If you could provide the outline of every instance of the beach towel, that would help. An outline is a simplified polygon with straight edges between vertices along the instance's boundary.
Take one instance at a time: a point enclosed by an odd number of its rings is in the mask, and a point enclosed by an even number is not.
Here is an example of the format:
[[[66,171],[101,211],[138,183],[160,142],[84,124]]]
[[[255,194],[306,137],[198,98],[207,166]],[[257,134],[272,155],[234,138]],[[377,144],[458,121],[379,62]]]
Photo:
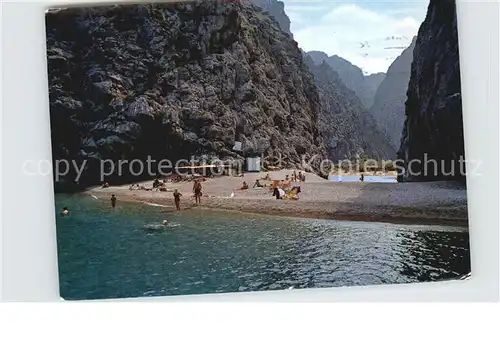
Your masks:
[[[280,188],[278,188],[278,191],[280,198],[283,198],[286,194],[284,190]]]
[[[297,194],[298,196],[298,188],[294,187],[293,189],[286,194],[283,198],[283,199],[290,200],[294,200],[298,199]]]

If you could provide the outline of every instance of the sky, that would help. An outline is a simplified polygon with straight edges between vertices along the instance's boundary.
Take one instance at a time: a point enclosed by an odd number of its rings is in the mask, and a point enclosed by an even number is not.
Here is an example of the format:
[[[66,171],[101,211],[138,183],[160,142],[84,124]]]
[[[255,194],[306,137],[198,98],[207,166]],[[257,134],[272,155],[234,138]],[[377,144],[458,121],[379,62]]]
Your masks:
[[[401,1],[375,0],[282,0],[285,4],[285,10],[291,21],[291,29],[295,39],[303,50],[308,51],[316,50],[326,52],[329,56],[337,55],[349,61],[362,69],[367,74],[386,72],[390,65],[412,41],[425,17],[429,0],[405,0]]]

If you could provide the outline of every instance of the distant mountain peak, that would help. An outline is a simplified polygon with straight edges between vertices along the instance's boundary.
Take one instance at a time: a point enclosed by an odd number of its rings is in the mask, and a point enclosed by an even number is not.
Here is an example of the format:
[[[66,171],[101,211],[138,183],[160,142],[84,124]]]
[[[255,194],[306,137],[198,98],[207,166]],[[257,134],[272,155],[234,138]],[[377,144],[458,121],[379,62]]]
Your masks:
[[[367,74],[360,68],[349,61],[337,55],[328,56],[327,54],[321,51],[310,51],[306,54],[309,55],[317,65],[325,61],[333,70],[337,72],[340,78],[343,82],[350,90],[354,91],[366,108],[370,108],[372,105],[374,96],[379,85],[385,77],[385,73]]]
[[[277,0],[244,0],[251,3],[255,6],[261,9],[269,14],[273,18],[278,22],[282,30],[293,37],[291,30],[291,22],[285,11],[285,6],[284,2]]]
[[[374,119],[363,105],[359,97],[345,85],[337,72],[324,60],[319,64],[315,64],[311,56],[306,56],[305,61],[314,77],[319,94],[322,110],[321,114],[324,131],[328,141],[328,149],[329,157],[334,161],[345,159],[354,159],[358,155],[363,155],[372,158],[392,158],[396,152],[384,135],[378,129]]]
[[[415,46],[415,37],[410,46],[403,51],[393,62],[389,67],[385,78],[381,83],[374,97],[374,103],[370,111],[375,118],[379,127],[388,138],[394,147],[398,148],[403,128],[405,116],[405,111],[406,93],[410,79],[411,67],[413,59],[413,50]]]

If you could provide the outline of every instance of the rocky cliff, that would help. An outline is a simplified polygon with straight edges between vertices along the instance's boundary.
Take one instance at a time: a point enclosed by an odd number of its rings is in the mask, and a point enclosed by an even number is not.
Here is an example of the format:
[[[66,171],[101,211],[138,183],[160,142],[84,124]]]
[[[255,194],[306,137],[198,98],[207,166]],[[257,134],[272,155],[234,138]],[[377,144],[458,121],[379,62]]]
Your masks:
[[[354,65],[350,62],[336,55],[331,56],[329,57],[326,53],[319,51],[311,51],[306,54],[311,57],[316,64],[320,64],[324,61],[334,70],[336,71],[343,82],[350,90],[354,91],[361,101],[365,108],[370,108],[373,104],[375,94],[380,84],[385,77],[385,73],[379,73],[368,76],[365,76],[360,68]]]
[[[364,106],[369,109],[373,106],[375,100],[375,96],[379,88],[381,83],[383,82],[386,77],[386,73],[377,73],[364,76],[364,82],[362,90],[365,95],[364,96],[365,101]]]
[[[163,159],[178,160],[201,154],[223,158],[240,158],[232,149],[236,141],[243,142],[243,154],[263,153],[267,156],[283,156],[283,166],[290,167],[300,166],[301,155],[318,155],[326,158],[326,141],[320,130],[321,106],[314,80],[306,66],[296,42],[279,28],[276,22],[246,3],[204,1],[195,3],[116,6],[64,10],[46,15],[53,158],[61,159],[88,160],[82,183],[96,183],[98,174],[96,166],[103,159]],[[120,180],[128,180],[125,173]]]
[[[396,153],[396,148],[392,147],[389,142],[378,130],[374,119],[364,107],[354,92],[348,89],[338,75],[326,62],[316,65],[312,59],[307,56],[306,61],[310,70],[313,74],[318,88],[322,108],[323,126],[328,142],[328,154],[334,162],[347,159],[354,160],[359,156],[374,159],[393,159]]]
[[[384,79],[379,86],[374,99],[374,103],[370,111],[376,120],[380,130],[388,137],[392,145],[397,149],[400,145],[405,115],[405,105],[407,97],[407,91],[410,78],[411,68],[413,57],[413,51],[415,47],[416,36],[409,47],[403,51],[401,55],[391,64]]]
[[[261,9],[265,13],[267,13],[270,17],[275,19],[279,24],[281,29],[285,32],[293,36],[291,32],[291,22],[285,11],[285,5],[282,1],[276,0],[245,0],[250,2],[257,7]]]
[[[405,162],[405,172],[399,176],[400,181],[421,181],[451,179],[463,179],[460,170],[460,158],[464,156],[463,118],[462,111],[459,56],[456,9],[454,1],[444,0],[431,0],[428,9],[426,18],[421,26],[416,40],[406,105],[406,117],[399,155]],[[424,166],[426,160],[434,160],[438,163],[429,162]],[[452,173],[452,164],[455,169]]]

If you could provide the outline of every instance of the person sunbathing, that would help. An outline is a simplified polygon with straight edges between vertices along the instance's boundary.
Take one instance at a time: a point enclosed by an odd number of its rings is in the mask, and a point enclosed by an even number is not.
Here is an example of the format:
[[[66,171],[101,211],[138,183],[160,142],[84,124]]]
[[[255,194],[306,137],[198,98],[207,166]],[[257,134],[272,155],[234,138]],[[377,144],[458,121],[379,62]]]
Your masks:
[[[287,193],[286,194],[283,198],[287,200],[297,200],[299,199],[298,195],[301,191],[300,187],[296,186],[294,187]]]
[[[159,179],[157,177],[153,182],[153,189],[160,187],[161,183]]]
[[[241,190],[248,190],[249,188],[248,184],[247,184],[244,180],[243,185],[240,189]]]
[[[286,194],[286,193],[283,189],[279,188],[275,188],[273,192],[273,196],[275,196],[277,200],[283,199],[283,198]]]
[[[253,188],[262,188],[265,186],[263,185],[262,185],[258,179],[257,179],[254,185],[253,184]]]

